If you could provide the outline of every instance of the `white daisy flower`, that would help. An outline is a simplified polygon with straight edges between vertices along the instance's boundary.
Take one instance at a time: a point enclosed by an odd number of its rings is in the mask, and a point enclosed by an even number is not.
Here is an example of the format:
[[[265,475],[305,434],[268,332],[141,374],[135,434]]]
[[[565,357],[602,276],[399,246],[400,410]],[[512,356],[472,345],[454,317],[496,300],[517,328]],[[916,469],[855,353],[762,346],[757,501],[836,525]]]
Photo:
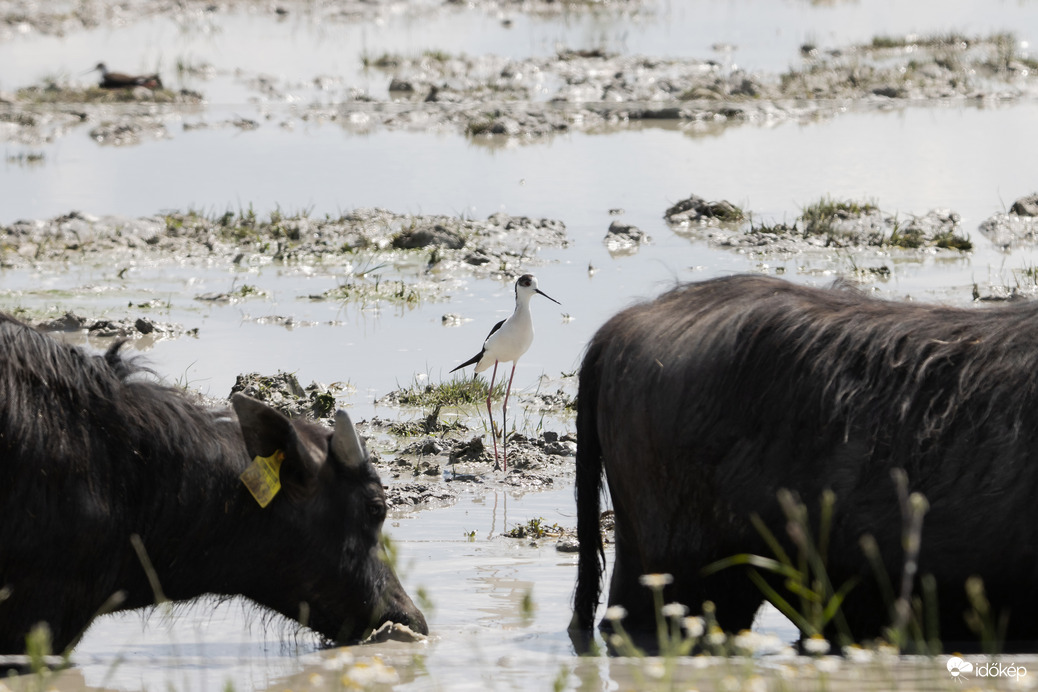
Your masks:
[[[698,638],[702,636],[705,631],[705,622],[702,617],[696,616],[691,617],[685,617],[682,624],[687,634],[690,638]]]
[[[644,586],[651,588],[661,588],[674,582],[672,575],[664,573],[660,574],[647,574],[639,576],[639,582]]]
[[[822,655],[827,654],[830,650],[830,644],[825,638],[819,635],[813,635],[813,636],[803,641],[802,645],[805,652],[812,655]]]
[[[667,618],[678,619],[683,617],[688,613],[688,608],[683,604],[674,602],[662,606],[661,611],[662,615]]]

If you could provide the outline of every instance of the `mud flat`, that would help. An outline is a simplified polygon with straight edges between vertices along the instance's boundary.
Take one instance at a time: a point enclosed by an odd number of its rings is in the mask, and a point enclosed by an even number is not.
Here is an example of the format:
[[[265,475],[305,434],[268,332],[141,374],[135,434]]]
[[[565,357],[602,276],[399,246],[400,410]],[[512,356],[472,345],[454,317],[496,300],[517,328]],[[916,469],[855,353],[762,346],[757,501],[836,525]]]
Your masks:
[[[358,59],[381,87],[375,93],[321,73],[300,82],[255,72],[245,65],[225,69],[224,77],[252,96],[251,116],[218,116],[209,104],[222,102],[221,94],[194,89],[101,90],[58,77],[0,95],[0,135],[7,141],[39,146],[81,129],[101,145],[133,145],[225,126],[245,131],[272,125],[291,129],[306,123],[335,123],[356,134],[381,129],[432,132],[453,130],[473,138],[502,137],[519,142],[540,142],[553,135],[575,131],[599,132],[643,121],[674,121],[695,134],[738,123],[808,122],[834,117],[849,110],[887,109],[938,103],[1013,103],[1038,95],[1038,63],[1009,32],[977,36],[948,33],[932,35],[876,36],[871,42],[824,49],[807,42],[790,59],[797,64],[783,72],[750,72],[719,59],[617,54],[603,49],[559,47],[554,55],[517,58],[489,54],[469,55],[427,50],[418,55],[389,52],[361,55]],[[115,20],[130,22],[148,16],[243,11],[243,4],[212,5],[140,3],[118,18],[90,11],[59,16],[36,3],[7,13],[1,22],[22,32],[60,33]],[[381,13],[405,11],[416,17],[451,9],[357,3],[337,12],[328,7],[285,3],[273,11],[323,13],[322,21],[378,20]],[[508,11],[535,13],[559,6],[568,12],[590,11],[578,3],[508,4]],[[644,12],[636,3],[595,3],[597,12]],[[184,75],[207,75],[216,70],[211,65],[179,65]]]
[[[574,435],[545,431],[533,436],[513,432],[508,435],[508,472],[495,470],[493,452],[484,442],[483,432],[471,429],[465,416],[446,415],[440,420],[442,406],[437,405],[430,414],[415,422],[388,421],[378,417],[358,423],[374,462],[387,487],[388,503],[393,510],[429,509],[452,504],[460,494],[480,494],[490,489],[505,489],[515,493],[556,488],[572,477],[572,459],[577,449]],[[239,375],[231,393],[241,392],[265,402],[289,416],[325,422],[330,426],[336,407],[336,387],[314,382],[303,388],[292,373],[279,372],[273,375],[254,373]],[[561,393],[549,398],[555,410],[572,409],[574,402]],[[407,394],[403,390],[388,394],[384,399],[400,401]]]

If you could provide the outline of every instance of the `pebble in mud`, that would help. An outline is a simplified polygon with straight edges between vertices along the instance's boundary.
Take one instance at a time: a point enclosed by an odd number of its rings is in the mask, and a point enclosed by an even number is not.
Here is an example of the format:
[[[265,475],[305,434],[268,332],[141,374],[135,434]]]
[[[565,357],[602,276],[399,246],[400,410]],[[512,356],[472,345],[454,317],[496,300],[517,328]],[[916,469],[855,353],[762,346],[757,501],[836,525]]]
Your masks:
[[[601,513],[599,523],[603,544],[611,544],[614,542],[615,530],[615,515],[613,510],[606,510]],[[574,531],[566,529],[556,542],[556,551],[567,553],[574,553],[579,551],[579,541]]]
[[[148,335],[155,337],[170,338],[186,335],[198,336],[198,328],[185,329],[182,325],[155,321],[147,317],[117,319],[109,318],[91,319],[72,312],[67,312],[62,316],[36,323],[37,328],[43,331],[56,332],[67,332],[86,331],[90,336],[99,337],[139,338]]]
[[[1009,212],[1021,217],[1038,217],[1038,193],[1017,199],[1012,206]]]
[[[388,508],[392,510],[409,510],[419,508],[428,508],[444,506],[451,504],[457,499],[457,494],[450,488],[439,483],[408,482],[391,484],[386,486],[386,500]]]
[[[613,221],[608,228],[604,241],[606,247],[611,256],[631,255],[637,252],[641,244],[650,240],[647,234],[635,226],[617,221]]]
[[[1000,212],[987,219],[980,224],[980,231],[993,243],[1007,252],[1017,245],[1031,245],[1038,242],[1038,193],[1020,198],[1015,201],[1008,212]]]
[[[440,224],[431,224],[433,225],[403,231],[392,240],[393,247],[403,249],[414,249],[434,246],[457,250],[465,246],[465,238],[458,232],[445,227]]]
[[[572,474],[572,459],[576,449],[575,439],[571,435],[560,436],[551,430],[533,438],[516,434],[509,436],[510,459],[509,472],[504,474],[493,471],[493,456],[488,451],[481,434],[467,438],[445,436],[424,438],[404,443],[396,450],[391,450],[394,444],[401,445],[402,440],[391,437],[387,440],[383,434],[392,430],[397,424],[374,419],[362,425],[367,432],[369,449],[385,450],[395,455],[386,472],[390,478],[402,480],[438,476],[444,484],[475,483],[484,488],[504,487],[520,490],[534,490],[554,487],[557,478]],[[415,504],[419,504],[424,500],[417,499]]]
[[[442,325],[446,327],[454,327],[462,325],[466,320],[460,314],[451,312],[452,313],[445,313],[441,318]]]
[[[241,393],[261,401],[290,417],[305,418],[313,420],[328,419],[333,416],[337,407],[334,392],[338,388],[314,382],[304,388],[299,383],[294,374],[279,372],[272,376],[250,373],[238,375],[229,395],[236,393]]]
[[[681,200],[670,207],[665,211],[664,216],[668,224],[674,225],[691,224],[713,224],[725,222],[733,223],[742,221],[745,217],[743,211],[726,200],[715,202],[710,202],[692,193],[688,198]]]
[[[169,134],[164,123],[154,117],[146,118],[125,116],[121,119],[113,122],[104,122],[91,129],[89,133],[90,138],[99,144],[106,145],[122,146],[138,144],[145,138],[156,140],[169,138]]]

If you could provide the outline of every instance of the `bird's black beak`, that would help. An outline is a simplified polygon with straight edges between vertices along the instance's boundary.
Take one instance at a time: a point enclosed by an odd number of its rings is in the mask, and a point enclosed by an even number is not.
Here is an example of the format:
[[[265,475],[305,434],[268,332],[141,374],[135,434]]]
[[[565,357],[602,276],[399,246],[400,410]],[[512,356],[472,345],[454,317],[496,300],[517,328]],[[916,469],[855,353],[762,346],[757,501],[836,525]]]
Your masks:
[[[535,292],[541,295],[555,303],[561,305],[561,303],[553,298],[552,298],[542,291],[538,289],[535,289]]]

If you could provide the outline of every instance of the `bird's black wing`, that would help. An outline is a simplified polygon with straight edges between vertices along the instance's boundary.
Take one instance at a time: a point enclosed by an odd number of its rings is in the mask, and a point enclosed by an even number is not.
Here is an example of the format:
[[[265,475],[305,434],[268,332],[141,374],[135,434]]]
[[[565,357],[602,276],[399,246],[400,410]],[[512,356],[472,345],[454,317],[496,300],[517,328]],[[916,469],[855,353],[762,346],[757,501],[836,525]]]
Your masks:
[[[463,363],[457,366],[449,372],[452,373],[469,365],[471,365],[479,362],[485,353],[485,348],[476,355],[470,359]]]
[[[485,352],[485,347],[479,353],[468,360],[452,369],[450,373],[454,372],[469,365],[478,363],[482,358]],[[495,333],[501,328],[505,321],[506,320],[501,320],[493,326],[484,343]]]
[[[501,320],[493,326],[485,340],[484,343],[495,333],[503,326],[505,320]]]

